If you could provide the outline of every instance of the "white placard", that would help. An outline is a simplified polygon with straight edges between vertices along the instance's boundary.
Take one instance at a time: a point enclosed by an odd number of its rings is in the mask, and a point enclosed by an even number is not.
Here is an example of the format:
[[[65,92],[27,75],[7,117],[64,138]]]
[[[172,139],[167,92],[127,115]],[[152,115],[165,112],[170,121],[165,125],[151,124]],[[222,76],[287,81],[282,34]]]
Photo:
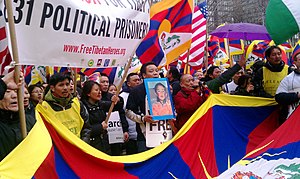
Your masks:
[[[120,143],[124,143],[124,137],[121,123],[118,110],[114,112],[112,112],[108,121],[108,126],[107,130],[108,132],[108,136],[109,144]]]
[[[129,57],[130,57],[149,30],[149,2],[138,3],[134,1],[120,0],[116,1],[84,0],[19,0],[12,2],[15,21],[16,35],[19,53],[20,64],[31,65],[57,66],[84,67],[108,67],[124,65]],[[3,12],[4,5],[2,0],[0,15],[4,15],[7,20],[6,12]]]
[[[168,120],[160,120],[156,122],[158,123],[146,123],[146,146],[149,147],[155,147],[163,143],[172,139],[172,131],[171,127],[167,121]]]

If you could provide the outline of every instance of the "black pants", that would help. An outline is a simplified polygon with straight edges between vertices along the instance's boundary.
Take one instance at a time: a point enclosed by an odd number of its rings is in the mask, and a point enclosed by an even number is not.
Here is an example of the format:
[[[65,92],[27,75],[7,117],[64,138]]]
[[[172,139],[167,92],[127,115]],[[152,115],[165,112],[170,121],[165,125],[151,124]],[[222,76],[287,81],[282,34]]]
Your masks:
[[[137,141],[136,140],[128,139],[130,140],[125,143],[126,150],[126,154],[129,155],[138,153],[137,145]]]
[[[122,152],[122,144],[120,143],[116,143],[114,144],[110,144],[111,151],[111,155],[114,156],[121,156]]]

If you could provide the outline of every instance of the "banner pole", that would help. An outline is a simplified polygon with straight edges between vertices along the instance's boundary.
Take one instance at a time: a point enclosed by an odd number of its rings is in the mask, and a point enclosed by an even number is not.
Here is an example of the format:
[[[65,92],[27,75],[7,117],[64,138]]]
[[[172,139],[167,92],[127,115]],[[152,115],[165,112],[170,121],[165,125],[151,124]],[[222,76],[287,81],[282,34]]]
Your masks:
[[[71,71],[73,71],[73,76],[74,90],[74,95],[78,96],[77,95],[77,77],[78,73],[77,72],[77,68],[75,68]]]
[[[184,71],[184,75],[185,74],[191,73],[189,71],[189,62],[188,64],[189,60],[190,52],[190,47],[187,52],[187,60]]]
[[[125,79],[127,75],[127,74],[132,62],[133,55],[132,55],[127,63],[123,74],[122,79],[118,85],[117,87],[116,96],[118,96],[120,92],[120,90]],[[112,112],[115,105],[116,104],[112,103],[109,109],[107,116],[105,120],[105,121],[107,124],[110,117],[111,113]]]
[[[13,60],[14,60],[16,64],[14,68],[15,78],[16,83],[20,82],[19,81],[20,76],[21,72],[21,67],[19,64],[19,57],[17,45],[16,34],[14,20],[12,8],[12,4],[11,0],[5,0],[6,4],[8,20],[10,35],[12,48],[12,52]],[[20,124],[21,134],[24,139],[27,136],[26,123],[24,105],[24,87],[23,85],[17,90],[18,98],[18,108],[20,120]]]
[[[204,75],[206,75],[208,68],[208,52],[209,54],[208,49],[208,27],[206,24],[206,46],[205,50],[206,54],[205,52],[205,57],[204,61],[205,71]]]
[[[234,64],[233,65],[233,60],[230,53],[230,46],[229,42],[230,42],[229,38],[224,38],[224,40],[226,43],[225,49],[226,47],[225,51],[226,49],[228,57],[229,58],[230,66],[231,68]]]

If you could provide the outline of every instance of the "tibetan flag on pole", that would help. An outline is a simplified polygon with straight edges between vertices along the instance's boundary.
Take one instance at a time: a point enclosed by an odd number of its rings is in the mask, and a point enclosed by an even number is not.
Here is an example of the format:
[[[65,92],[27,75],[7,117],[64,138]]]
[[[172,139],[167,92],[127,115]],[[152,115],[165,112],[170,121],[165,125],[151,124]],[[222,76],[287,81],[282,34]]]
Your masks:
[[[135,54],[138,56],[142,63],[152,61],[158,65],[162,65],[170,63],[178,57],[189,48],[190,48],[191,42],[192,18],[193,0],[164,0],[157,3],[151,7],[150,12],[150,28],[148,33],[137,49]]]
[[[267,7],[266,12],[266,26],[267,30],[272,38],[275,42],[276,44],[280,44],[283,43],[294,35],[300,31],[300,1],[298,0],[270,0]]]
[[[244,45],[243,40],[237,39],[229,39],[229,48],[231,57],[233,55],[242,55],[244,52]]]
[[[286,52],[292,52],[293,48],[291,44],[290,43],[286,41],[287,42],[283,42],[285,43],[280,44],[284,49]]]
[[[226,49],[227,44],[227,40],[226,40],[223,38],[219,38],[215,36],[210,36],[209,38],[208,45],[208,49],[210,56],[209,60],[208,58],[208,63],[211,64],[213,64],[222,68],[227,68],[231,65],[228,64],[229,60],[228,53]]]
[[[276,103],[274,99],[260,98],[226,95],[211,95],[208,99],[191,117],[183,127],[171,140],[166,142],[159,146],[139,154],[124,156],[109,156],[99,151],[85,143],[66,128],[55,116],[40,105],[37,106],[37,122],[28,135],[9,155],[0,162],[0,168],[1,178],[32,178],[33,175],[35,179],[44,178],[124,178],[128,179],[133,178],[149,179],[158,178],[207,178],[208,174],[215,177],[222,173],[248,153],[254,149],[277,129],[277,118]],[[291,132],[300,130],[285,130],[286,136]]]
[[[38,83],[42,83],[41,84],[45,82],[45,83],[47,82],[46,73],[46,67],[43,66],[27,65],[25,66],[24,67],[24,72],[25,82],[29,85],[33,85]]]

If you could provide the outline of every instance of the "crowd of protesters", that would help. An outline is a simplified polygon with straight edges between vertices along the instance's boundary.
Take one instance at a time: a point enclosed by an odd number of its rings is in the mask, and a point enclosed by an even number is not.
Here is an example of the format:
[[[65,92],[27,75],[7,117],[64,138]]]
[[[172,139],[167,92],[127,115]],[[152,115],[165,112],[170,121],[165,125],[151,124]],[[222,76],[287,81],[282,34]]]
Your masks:
[[[13,71],[0,79],[0,159],[1,161],[9,152],[21,142],[20,124],[19,120],[16,89],[24,85],[24,104],[26,116],[27,131],[29,132],[35,122],[35,109],[37,105],[45,106],[52,113],[74,134],[93,147],[109,155],[127,155],[147,151],[145,133],[145,124],[156,122],[147,110],[146,90],[143,81],[147,78],[160,78],[159,71],[155,63],[151,62],[142,65],[139,73],[129,73],[118,97],[116,85],[111,82],[106,74],[100,74],[98,80],[90,79],[79,85],[74,89],[74,77],[67,73],[58,73],[51,76],[48,85],[36,84],[28,86],[24,84],[24,80],[21,73],[20,83],[14,83]],[[296,67],[294,70],[283,62],[281,49],[276,46],[271,46],[265,52],[266,62],[258,61],[246,73],[244,69],[246,61],[243,57],[233,66],[223,72],[219,66],[212,66],[204,73],[198,70],[193,74],[180,74],[177,68],[171,67],[165,76],[169,81],[175,112],[176,119],[168,120],[175,135],[180,130],[196,110],[208,99],[210,94],[225,93],[229,95],[236,95],[275,98],[282,107],[282,111],[286,111],[282,117],[282,122],[298,106],[300,95],[300,54],[296,54],[294,59]],[[124,143],[109,144],[106,119],[109,108],[114,103],[113,111],[117,112],[120,123],[123,131]],[[171,108],[169,103],[165,101],[167,87],[161,84],[156,86],[157,101],[155,111],[160,115],[160,109]]]

